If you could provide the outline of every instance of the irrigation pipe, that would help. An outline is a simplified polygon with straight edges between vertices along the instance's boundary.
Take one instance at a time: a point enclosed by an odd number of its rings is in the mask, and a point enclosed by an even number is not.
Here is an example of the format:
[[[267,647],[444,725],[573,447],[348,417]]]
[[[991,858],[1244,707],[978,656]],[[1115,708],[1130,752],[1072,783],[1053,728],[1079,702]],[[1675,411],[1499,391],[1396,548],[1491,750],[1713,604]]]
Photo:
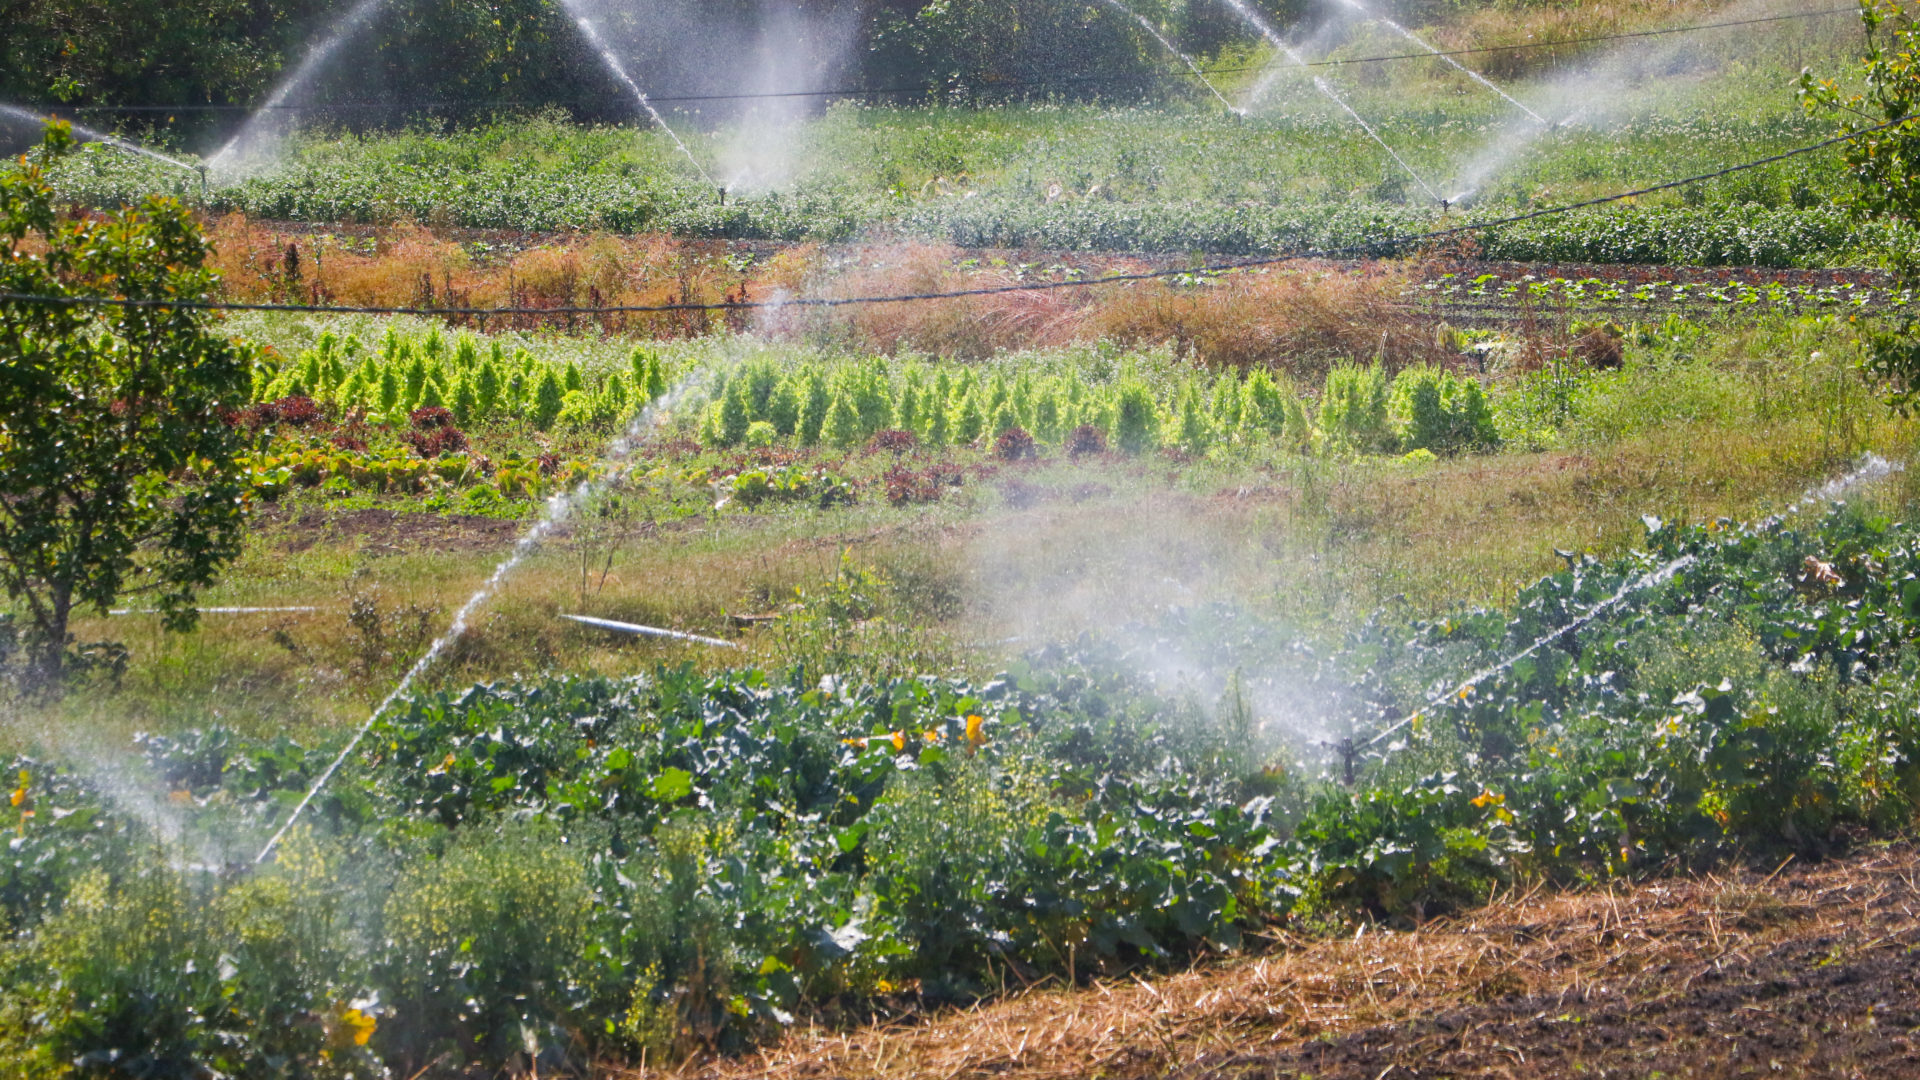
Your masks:
[[[1806,19],[1860,14],[1857,6],[1665,28],[1500,45],[1306,62],[1304,67],[1332,67],[1511,52],[1613,42]],[[346,102],[331,104],[273,104],[254,107],[230,104],[96,105],[65,107],[65,111],[77,113],[165,113],[380,110],[404,109],[509,108],[551,103],[508,100],[475,99],[434,102]],[[654,103],[680,103],[832,97],[861,97],[927,93],[951,89],[947,84],[930,83],[898,86],[715,94],[649,95]],[[1053,79],[975,79],[984,88],[1115,84],[1154,79],[1192,78],[1263,71],[1263,67],[1225,66],[1125,75],[1108,75]],[[613,100],[617,95],[596,95],[571,99],[566,103],[583,105]]]
[[[560,618],[596,628],[626,634],[676,640],[729,649],[739,648],[735,642],[693,634],[588,616],[561,614]]]
[[[294,606],[290,607],[214,607],[197,609],[197,615],[233,615],[295,613],[313,613],[318,611],[318,607],[308,606]],[[157,609],[111,609],[107,614],[114,616],[125,616],[139,614],[157,614],[162,613]]]
[[[1298,251],[1260,259],[1065,281],[1043,282],[929,293],[833,298],[798,298],[773,301],[515,308],[314,305],[139,299],[91,296],[61,296],[0,292],[0,301],[65,306],[345,314],[492,317],[540,317],[765,310],[795,307],[827,308],[954,299],[1082,288],[1183,277],[1212,276],[1312,259],[1381,256],[1403,248],[1619,202],[1729,176],[1817,152],[1899,126],[1920,124],[1920,115],[1894,120],[1769,156],[1704,173],[1582,201],[1448,228],[1341,247]]]

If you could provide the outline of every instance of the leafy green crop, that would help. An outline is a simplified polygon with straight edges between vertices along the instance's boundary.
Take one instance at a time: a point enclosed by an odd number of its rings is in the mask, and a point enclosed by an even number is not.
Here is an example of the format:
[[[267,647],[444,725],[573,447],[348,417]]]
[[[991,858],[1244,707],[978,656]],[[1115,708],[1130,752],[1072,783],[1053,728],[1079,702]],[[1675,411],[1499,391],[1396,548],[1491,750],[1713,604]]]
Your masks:
[[[1383,619],[1316,649],[1222,608],[1191,612],[1153,630],[1219,667],[1268,671],[1305,691],[1268,728],[1351,726],[1348,759],[1315,778],[1297,742],[1259,740],[1237,680],[1217,706],[1155,688],[1129,652],[1091,642],[1043,650],[990,682],[917,677],[862,684],[827,673],[661,669],[634,679],[554,678],[415,697],[379,719],[357,759],[323,792],[278,864],[242,881],[166,884],[168,871],[140,867],[145,833],[83,778],[20,761],[15,856],[2,898],[23,947],[8,1009],[32,1008],[6,1054],[144,1054],[167,1061],[219,1052],[238,1071],[272,1053],[314,1053],[272,1026],[305,1014],[317,1041],[416,1069],[441,1052],[469,1062],[565,1064],[568,1045],[598,1053],[741,1047],[802,1015],[910,992],[930,1001],[971,999],[1015,979],[1111,972],[1244,945],[1246,931],[1291,917],[1413,919],[1470,904],[1521,873],[1569,881],[1833,847],[1911,825],[1919,805],[1920,539],[1910,527],[1841,510],[1802,530],[1777,521],[1678,528],[1651,521],[1647,549],[1610,562],[1580,559],[1522,592],[1511,607],[1408,625]],[[185,814],[180,842],[252,841],[281,820],[327,760],[319,748],[251,744],[216,731],[142,743],[150,774]],[[57,997],[75,986],[138,986],[153,1045],[125,1043],[126,997]],[[84,930],[112,903],[151,931],[136,940]],[[248,931],[242,910],[279,912],[285,932]],[[350,924],[377,946],[318,949]],[[288,949],[273,980],[252,969],[265,949]],[[218,977],[156,979],[188,961]]]

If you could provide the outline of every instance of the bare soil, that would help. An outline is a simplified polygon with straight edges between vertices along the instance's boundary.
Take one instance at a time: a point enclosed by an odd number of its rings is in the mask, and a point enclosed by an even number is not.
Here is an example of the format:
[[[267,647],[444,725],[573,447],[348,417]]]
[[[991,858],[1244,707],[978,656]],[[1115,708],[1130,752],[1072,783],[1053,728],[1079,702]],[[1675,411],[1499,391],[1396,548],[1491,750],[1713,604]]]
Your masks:
[[[276,507],[264,508],[257,522],[273,536],[277,547],[290,553],[301,553],[321,544],[342,544],[351,541],[364,553],[376,555],[429,551],[458,552],[503,551],[511,547],[524,527],[520,522],[475,515],[447,515],[403,512],[376,508],[342,511],[307,509],[289,512]]]

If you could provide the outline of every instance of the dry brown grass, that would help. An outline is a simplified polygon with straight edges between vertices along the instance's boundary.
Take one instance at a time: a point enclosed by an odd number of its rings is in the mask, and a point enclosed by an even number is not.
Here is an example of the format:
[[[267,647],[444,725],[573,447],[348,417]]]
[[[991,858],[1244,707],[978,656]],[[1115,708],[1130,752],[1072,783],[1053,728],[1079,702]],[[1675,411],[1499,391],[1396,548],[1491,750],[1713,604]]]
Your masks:
[[[924,302],[838,309],[818,319],[814,325],[887,353],[910,347],[940,355],[979,359],[996,352],[1104,338],[1132,346],[1172,344],[1183,354],[1211,364],[1247,367],[1261,364],[1312,379],[1338,359],[1379,357],[1394,367],[1418,361],[1443,361],[1452,355],[1437,345],[1432,327],[1398,300],[1412,271],[1398,263],[1375,263],[1359,270],[1307,263],[1223,278],[1201,288],[1154,281],[1075,289],[1007,293]],[[962,270],[960,250],[928,245],[859,250],[844,259],[849,268],[815,284],[821,294],[835,297],[947,292],[1008,286],[1020,280],[1012,269]],[[1093,276],[1135,273],[1149,268],[1124,259],[1104,262]]]
[[[1089,313],[1085,333],[1091,337],[1106,337],[1128,344],[1174,343],[1183,351],[1213,364],[1243,368],[1262,366],[1285,369],[1293,375],[1317,380],[1338,359],[1381,358],[1391,369],[1422,361],[1445,363],[1457,357],[1437,343],[1431,323],[1403,307],[1400,298],[1412,270],[1399,263],[1373,263],[1356,270],[1310,264],[1228,277],[1209,287],[1186,290],[1158,284],[1123,291]]]
[[[1510,1013],[1535,1028],[1535,1016],[1609,1014],[1624,1003],[1675,1003],[1748,967],[1763,975],[1768,954],[1811,943],[1837,964],[1900,955],[1920,937],[1919,854],[1910,846],[1816,866],[1751,870],[1564,894],[1519,889],[1468,915],[1405,933],[1367,928],[1329,939],[1276,934],[1261,957],[1213,964],[1149,981],[1131,977],[1071,990],[1044,984],[994,1004],[842,1031],[800,1030],[762,1053],[735,1060],[698,1060],[673,1069],[607,1070],[616,1077],[784,1078],[997,1077],[1016,1080],[1183,1075],[1294,1074],[1262,1068],[1261,1055],[1374,1028],[1373,1044],[1395,1046],[1382,1077],[1413,1062],[1422,1076],[1443,1052],[1471,1061],[1477,1049],[1493,1060],[1487,1075],[1559,1075],[1514,1067]],[[1723,1019],[1736,1032],[1742,1024],[1733,1004],[1722,1003]],[[1421,1043],[1430,1026],[1445,1034]]]
[[[1438,48],[1449,50],[1524,45],[1539,41],[1566,41],[1706,20],[1732,6],[1723,0],[1602,0],[1596,3],[1504,4],[1480,6],[1432,29],[1432,39]],[[1482,53],[1459,59],[1493,79],[1519,79],[1549,70],[1609,47],[1608,42],[1582,45]]]
[[[1201,288],[1154,281],[1099,287],[1003,293],[932,301],[749,313],[694,312],[489,318],[487,328],[587,328],[644,338],[692,336],[727,327],[789,337],[814,336],[885,354],[911,349],[962,359],[1104,338],[1139,347],[1171,343],[1182,353],[1209,364],[1276,367],[1311,380],[1338,358],[1382,358],[1391,368],[1418,361],[1446,361],[1453,354],[1437,345],[1430,323],[1399,300],[1414,267],[1383,262],[1356,269],[1309,263],[1228,277]],[[728,245],[655,236],[554,238],[485,261],[471,256],[461,244],[419,226],[401,225],[357,241],[267,227],[235,214],[210,224],[215,260],[230,299],[370,306],[555,308],[715,303],[744,298],[894,296],[1004,287],[1024,280],[1011,267],[967,267],[969,252],[931,244],[889,244],[827,252],[813,244],[784,248],[741,273],[728,264]],[[1091,259],[1090,277],[1151,270],[1133,259]]]
[[[208,224],[214,266],[221,274],[228,299],[381,307],[548,309],[615,306],[646,307],[686,303],[711,304],[760,295],[761,282],[728,266],[726,244],[654,236],[620,237],[603,234],[547,239],[496,258],[476,259],[460,244],[420,225],[403,224],[379,231],[367,240],[292,231],[231,215]],[[596,325],[605,332],[650,338],[695,336],[745,324],[739,317],[720,312],[613,313],[599,316],[537,315],[486,319],[484,329],[585,328]],[[795,256],[774,263],[769,283],[793,277]],[[474,325],[474,318],[452,316],[454,324]]]

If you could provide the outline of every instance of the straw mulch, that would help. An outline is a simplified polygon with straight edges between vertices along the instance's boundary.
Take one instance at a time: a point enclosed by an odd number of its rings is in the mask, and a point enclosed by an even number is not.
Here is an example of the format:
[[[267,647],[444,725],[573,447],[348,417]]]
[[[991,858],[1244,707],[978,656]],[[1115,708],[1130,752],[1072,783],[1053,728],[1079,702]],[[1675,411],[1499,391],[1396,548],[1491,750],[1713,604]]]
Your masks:
[[[1592,1071],[1596,1075],[1920,1075],[1920,852],[1899,846],[1826,863],[1557,894],[1543,889],[1505,898],[1464,917],[1403,933],[1369,927],[1337,940],[1277,936],[1263,955],[1149,980],[1122,978],[1075,991],[1045,986],[974,1009],[847,1031],[800,1030],[758,1055],[623,1075],[735,1078],[925,1078],[1234,1077],[1540,1076]]]

